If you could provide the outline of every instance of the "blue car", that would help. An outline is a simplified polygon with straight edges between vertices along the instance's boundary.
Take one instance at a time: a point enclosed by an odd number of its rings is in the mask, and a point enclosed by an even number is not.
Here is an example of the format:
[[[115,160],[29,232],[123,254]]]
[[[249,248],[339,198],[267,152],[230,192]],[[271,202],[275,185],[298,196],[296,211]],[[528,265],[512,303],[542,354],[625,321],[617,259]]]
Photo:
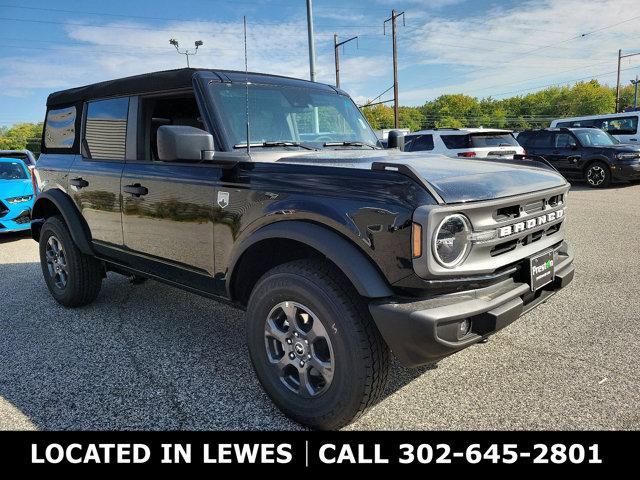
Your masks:
[[[0,157],[0,233],[25,230],[30,229],[30,218],[36,192],[36,185],[32,170],[21,159]]]

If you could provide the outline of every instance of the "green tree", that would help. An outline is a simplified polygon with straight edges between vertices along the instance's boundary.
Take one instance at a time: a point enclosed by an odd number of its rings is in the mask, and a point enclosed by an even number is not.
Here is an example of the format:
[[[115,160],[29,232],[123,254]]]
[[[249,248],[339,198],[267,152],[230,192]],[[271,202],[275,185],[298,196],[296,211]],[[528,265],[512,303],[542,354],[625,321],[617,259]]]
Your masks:
[[[0,149],[11,150],[26,149],[28,144],[33,147],[34,143],[39,144],[39,139],[41,138],[43,123],[19,123],[7,128],[2,128],[0,131]]]

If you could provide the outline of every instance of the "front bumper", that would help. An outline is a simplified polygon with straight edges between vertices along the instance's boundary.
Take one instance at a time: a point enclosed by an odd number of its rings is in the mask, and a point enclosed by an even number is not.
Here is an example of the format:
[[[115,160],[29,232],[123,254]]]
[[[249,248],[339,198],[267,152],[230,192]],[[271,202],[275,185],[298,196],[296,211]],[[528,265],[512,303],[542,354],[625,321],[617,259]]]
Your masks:
[[[370,303],[369,309],[376,324],[383,337],[400,362],[407,367],[414,367],[434,362],[463,349],[502,329],[570,283],[574,276],[573,255],[567,244],[563,243],[558,250],[555,280],[536,292],[532,292],[528,283],[520,282],[510,278],[485,288],[454,293],[417,301],[390,300],[386,299]],[[466,318],[471,322],[470,332],[458,339],[458,324]]]
[[[31,212],[33,205],[33,201],[31,201],[9,206],[11,207],[0,217],[0,233],[29,230],[30,228]]]
[[[612,178],[615,180],[627,181],[630,180],[636,180],[640,179],[640,161],[636,160],[636,161],[628,163],[624,163],[616,164],[612,166]]]

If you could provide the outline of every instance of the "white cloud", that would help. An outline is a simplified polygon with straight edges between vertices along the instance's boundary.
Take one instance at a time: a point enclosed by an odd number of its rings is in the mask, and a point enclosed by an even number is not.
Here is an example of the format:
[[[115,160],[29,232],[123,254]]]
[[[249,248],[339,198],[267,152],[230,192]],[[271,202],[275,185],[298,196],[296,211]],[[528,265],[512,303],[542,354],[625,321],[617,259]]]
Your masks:
[[[617,48],[632,48],[637,44],[638,20],[627,22],[612,28],[603,28],[631,18],[637,13],[637,0],[606,0],[588,3],[578,0],[522,2],[511,8],[499,7],[480,16],[457,19],[431,18],[405,37],[403,48],[414,52],[411,60],[414,64],[417,58],[428,72],[430,65],[439,66],[439,71],[444,64],[451,70],[451,75],[431,80],[402,82],[401,101],[409,103],[421,103],[443,93],[461,92],[478,96],[516,94],[525,89],[615,71]],[[611,82],[612,74],[599,79]],[[406,72],[412,65],[403,65]]]
[[[68,39],[73,45],[51,47],[33,56],[4,59],[4,64],[11,64],[12,68],[0,73],[0,80],[5,94],[24,95],[37,88],[56,90],[119,77],[186,66],[185,56],[177,54],[173,46],[169,45],[169,38],[178,38],[181,48],[193,48],[194,40],[203,40],[204,46],[189,60],[192,67],[244,70],[243,26],[241,22],[179,22],[156,28],[144,23],[128,22],[113,22],[100,27],[70,24],[66,26]],[[250,70],[303,78],[308,78],[307,32],[299,24],[248,25],[248,62]],[[383,63],[386,59],[368,55],[344,58],[342,64],[343,85],[361,86],[367,80],[386,73]],[[318,55],[316,70],[318,81],[329,83],[335,82],[333,49],[329,54]]]

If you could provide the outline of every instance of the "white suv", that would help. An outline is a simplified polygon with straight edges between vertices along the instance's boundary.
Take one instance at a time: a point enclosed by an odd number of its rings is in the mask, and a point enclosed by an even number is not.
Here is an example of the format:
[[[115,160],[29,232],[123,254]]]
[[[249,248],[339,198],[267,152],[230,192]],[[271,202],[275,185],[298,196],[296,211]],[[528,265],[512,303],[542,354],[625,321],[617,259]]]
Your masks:
[[[405,135],[405,151],[428,151],[453,157],[495,157],[512,158],[516,154],[525,154],[524,148],[520,146],[510,130],[476,128],[456,129],[448,128],[442,129],[424,130]]]

